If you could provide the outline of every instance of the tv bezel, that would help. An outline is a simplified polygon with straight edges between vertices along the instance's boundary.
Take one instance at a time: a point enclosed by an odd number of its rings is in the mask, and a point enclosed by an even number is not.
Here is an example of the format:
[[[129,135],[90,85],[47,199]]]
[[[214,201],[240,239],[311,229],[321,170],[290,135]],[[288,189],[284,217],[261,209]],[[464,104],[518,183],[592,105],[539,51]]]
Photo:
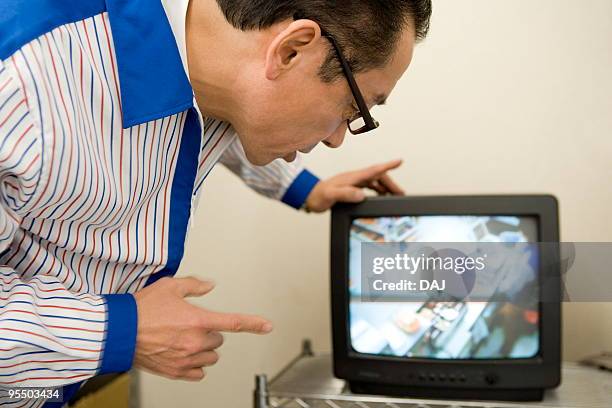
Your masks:
[[[362,354],[352,351],[350,343],[348,278],[349,274],[349,244],[352,221],[357,218],[392,216],[461,215],[498,215],[529,217],[537,217],[539,242],[559,243],[558,203],[555,197],[550,195],[498,195],[494,196],[424,196],[402,197],[372,197],[359,204],[341,204],[333,207],[331,223],[331,290],[333,365],[335,376],[355,384],[371,384],[376,385],[438,390],[445,389],[448,395],[461,394],[461,390],[540,390],[558,386],[561,378],[561,302],[552,301],[540,302],[539,331],[540,344],[539,351],[535,358],[519,359],[506,359],[440,360],[428,358],[410,358]],[[540,254],[540,299],[560,299],[561,291],[559,264],[553,257],[559,257],[556,250],[547,250]],[[546,276],[546,285],[541,284]],[[457,379],[451,382],[450,377]]]

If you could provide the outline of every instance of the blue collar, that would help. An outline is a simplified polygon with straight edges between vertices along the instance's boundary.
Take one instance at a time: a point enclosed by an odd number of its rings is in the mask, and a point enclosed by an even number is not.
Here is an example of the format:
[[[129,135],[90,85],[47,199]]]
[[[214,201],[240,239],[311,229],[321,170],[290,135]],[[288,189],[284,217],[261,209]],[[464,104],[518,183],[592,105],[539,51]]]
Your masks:
[[[24,45],[58,26],[87,18],[108,11],[113,35],[118,67],[122,103],[123,127],[126,128],[180,112],[193,106],[193,92],[183,67],[177,45],[168,20],[160,0],[0,0],[0,60],[6,59]]]
[[[193,106],[193,91],[185,72],[173,33],[160,0],[105,0],[112,30],[119,75],[122,104],[123,127],[126,128],[181,112]]]

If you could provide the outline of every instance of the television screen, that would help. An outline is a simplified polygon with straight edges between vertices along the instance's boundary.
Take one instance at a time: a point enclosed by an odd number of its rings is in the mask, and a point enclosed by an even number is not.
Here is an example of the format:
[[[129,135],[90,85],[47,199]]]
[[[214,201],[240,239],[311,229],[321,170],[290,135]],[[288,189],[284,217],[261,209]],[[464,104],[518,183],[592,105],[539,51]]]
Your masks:
[[[462,216],[427,215],[421,216],[358,218],[352,220],[349,247],[349,303],[350,345],[353,351],[360,354],[407,358],[420,358],[445,360],[474,359],[527,359],[538,355],[540,346],[538,265],[536,252],[521,257],[521,273],[513,273],[514,269],[500,264],[493,272],[489,283],[492,291],[503,291],[503,297],[496,297],[494,301],[431,300],[413,301],[366,301],[361,295],[361,243],[384,242],[403,243],[417,242],[430,243],[437,242],[538,243],[538,218],[528,216]]]

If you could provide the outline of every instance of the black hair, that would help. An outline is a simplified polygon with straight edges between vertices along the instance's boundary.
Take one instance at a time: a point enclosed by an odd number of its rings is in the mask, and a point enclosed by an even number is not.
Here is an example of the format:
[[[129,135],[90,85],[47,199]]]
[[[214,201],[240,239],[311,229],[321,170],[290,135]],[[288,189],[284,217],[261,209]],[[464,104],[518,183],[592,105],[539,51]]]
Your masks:
[[[431,0],[217,0],[218,5],[229,23],[241,30],[251,30],[264,29],[287,19],[307,18],[316,22],[336,39],[347,59],[352,70],[359,72],[381,67],[390,60],[403,29],[413,27],[416,41],[421,41],[426,37],[429,30],[432,7]],[[330,46],[330,52],[320,71],[321,78],[328,82],[338,77],[343,70]]]

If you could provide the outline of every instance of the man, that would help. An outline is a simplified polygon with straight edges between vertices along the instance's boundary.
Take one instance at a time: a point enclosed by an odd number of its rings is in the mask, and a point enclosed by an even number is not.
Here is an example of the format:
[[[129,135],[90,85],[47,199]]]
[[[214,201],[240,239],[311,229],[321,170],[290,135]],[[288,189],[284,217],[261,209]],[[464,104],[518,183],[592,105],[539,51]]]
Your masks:
[[[49,1],[4,0],[0,7],[0,252],[2,288],[0,319],[0,384],[11,386],[64,386],[66,400],[83,381],[97,374],[127,371],[133,365],[161,375],[193,381],[204,377],[203,367],[215,364],[222,331],[268,333],[273,327],[262,317],[206,311],[189,304],[184,297],[205,295],[213,286],[193,278],[170,279],[178,269],[190,216],[207,175],[219,161],[261,194],[310,211],[324,212],[337,202],[358,202],[364,199],[363,187],[385,194],[403,194],[387,173],[401,164],[395,161],[321,181],[298,164],[298,152],[307,153],[320,143],[333,148],[341,146],[347,129],[358,135],[379,127],[368,110],[385,100],[410,63],[415,42],[426,36],[431,12],[430,0],[368,0],[336,1],[312,0],[122,0]],[[31,400],[24,406],[40,406],[42,401]]]

